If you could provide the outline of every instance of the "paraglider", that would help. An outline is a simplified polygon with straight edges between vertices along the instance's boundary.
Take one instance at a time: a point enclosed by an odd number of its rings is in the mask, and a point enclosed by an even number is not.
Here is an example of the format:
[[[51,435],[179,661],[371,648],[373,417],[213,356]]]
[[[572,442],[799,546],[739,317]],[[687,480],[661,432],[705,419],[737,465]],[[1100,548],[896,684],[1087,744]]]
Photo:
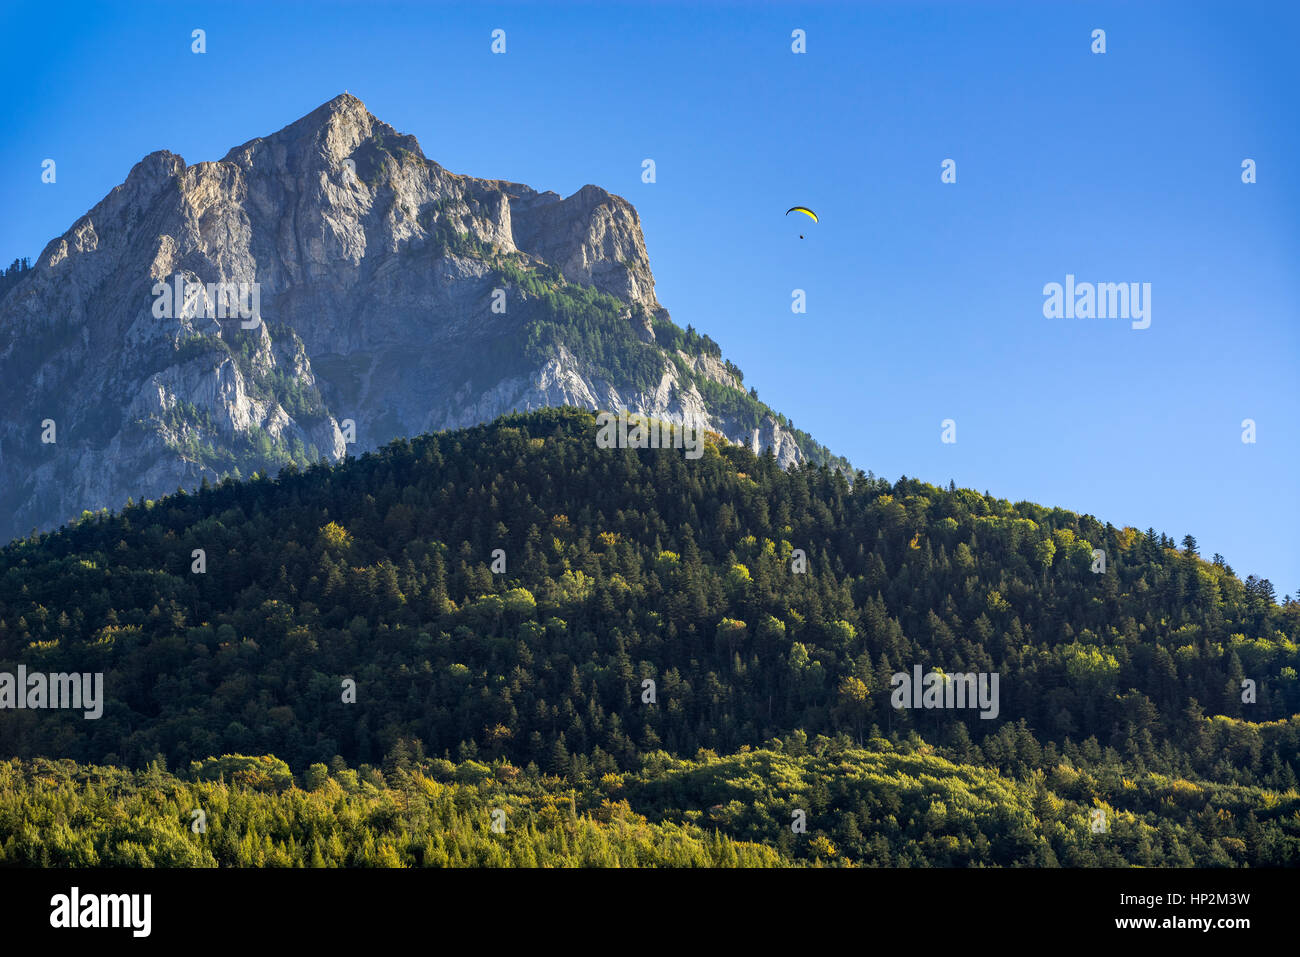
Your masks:
[[[815,223],[818,222],[817,214],[809,208],[801,206],[790,207],[785,214],[787,216],[793,212],[800,212],[811,218]],[[804,238],[801,233],[800,239]]]

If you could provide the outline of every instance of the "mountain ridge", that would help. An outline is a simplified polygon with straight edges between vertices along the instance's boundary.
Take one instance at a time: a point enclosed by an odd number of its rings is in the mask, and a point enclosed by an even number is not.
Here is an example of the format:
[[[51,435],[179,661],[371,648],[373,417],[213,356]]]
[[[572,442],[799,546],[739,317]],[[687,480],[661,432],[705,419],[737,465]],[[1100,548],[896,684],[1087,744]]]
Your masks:
[[[0,515],[11,516],[7,536],[55,527],[78,514],[232,475],[341,458],[399,437],[484,422],[511,411],[563,405],[637,412],[680,423],[692,421],[754,448],[770,447],[785,467],[806,460],[843,463],[760,401],[712,340],[676,326],[657,299],[638,214],[627,200],[589,184],[568,197],[510,182],[452,173],[423,155],[418,140],[376,119],[355,96],[344,93],[279,130],[231,148],[222,159],[191,164],[168,150],[152,151],[0,294]],[[263,322],[252,327],[202,314],[160,318],[154,312],[156,289],[179,275],[185,283],[257,285]]]

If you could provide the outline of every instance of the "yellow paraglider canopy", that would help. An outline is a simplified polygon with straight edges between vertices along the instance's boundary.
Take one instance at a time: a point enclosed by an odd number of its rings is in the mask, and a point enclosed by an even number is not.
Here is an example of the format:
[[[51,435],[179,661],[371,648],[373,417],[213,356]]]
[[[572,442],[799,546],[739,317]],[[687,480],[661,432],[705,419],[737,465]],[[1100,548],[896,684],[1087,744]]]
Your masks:
[[[786,215],[797,211],[803,213],[811,218],[814,222],[818,222],[818,218],[815,212],[805,207],[800,206],[796,206],[788,209]]]

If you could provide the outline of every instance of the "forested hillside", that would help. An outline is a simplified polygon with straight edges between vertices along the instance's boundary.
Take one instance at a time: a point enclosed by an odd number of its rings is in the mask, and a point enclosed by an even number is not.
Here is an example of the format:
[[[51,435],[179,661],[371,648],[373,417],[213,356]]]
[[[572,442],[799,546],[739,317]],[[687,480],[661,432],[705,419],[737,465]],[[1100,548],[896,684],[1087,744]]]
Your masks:
[[[689,461],[680,450],[598,450],[592,414],[551,410],[398,443],[335,468],[317,466],[134,505],[0,551],[0,671],[104,672],[104,717],[46,710],[0,711],[0,754],[25,759],[0,772],[0,846],[7,861],[67,863],[137,853],[120,845],[183,842],[170,863],[516,863],[550,854],[577,863],[1162,864],[1300,863],[1300,691],[1296,676],[1300,602],[1277,602],[1272,585],[1198,556],[1195,542],[965,490],[809,467],[782,471],[773,460],[724,443]],[[890,675],[923,669],[1000,675],[1000,709],[992,721],[971,710],[899,710],[890,705]],[[199,795],[244,809],[195,848],[186,805]],[[129,841],[103,815],[108,800],[141,808]],[[489,834],[489,808],[504,807],[533,831]],[[220,755],[275,755],[256,768],[222,767]],[[370,823],[370,836],[339,831],[339,815]],[[1107,811],[1107,833],[1090,833],[1089,810]],[[135,770],[30,763],[35,756]],[[794,810],[807,813],[807,833],[790,830]],[[455,841],[437,832],[467,814]],[[580,832],[593,842],[590,858],[573,849]],[[1106,551],[1105,573],[1094,573],[1094,548]]]

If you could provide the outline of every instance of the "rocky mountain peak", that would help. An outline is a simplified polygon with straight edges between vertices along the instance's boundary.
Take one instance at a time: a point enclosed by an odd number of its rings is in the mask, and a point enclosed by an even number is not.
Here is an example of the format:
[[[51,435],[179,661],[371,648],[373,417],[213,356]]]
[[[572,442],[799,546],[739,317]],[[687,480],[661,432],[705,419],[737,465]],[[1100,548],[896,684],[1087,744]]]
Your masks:
[[[253,156],[264,150],[288,154],[299,160],[322,160],[327,168],[336,169],[364,142],[376,134],[406,141],[403,145],[406,149],[418,152],[420,147],[414,137],[399,134],[370,113],[360,99],[346,92],[332,99],[301,118],[270,135],[257,138],[230,150],[224,157],[224,161],[248,163]]]
[[[512,411],[559,405],[638,412],[670,421],[699,423],[738,442],[773,448],[784,465],[825,453],[745,392],[735,367],[722,362],[715,343],[675,328],[657,300],[638,213],[626,199],[589,184],[567,197],[521,184],[452,173],[425,157],[416,139],[375,118],[357,97],[344,93],[282,129],[231,149],[222,160],[190,164],[164,149],[147,155],[106,197],[45,248],[32,272],[0,293],[0,519],[11,516],[0,536],[55,526],[81,513],[231,475],[341,457],[399,437],[482,422]],[[205,310],[224,283],[260,296],[260,325]],[[160,308],[159,288],[177,283],[208,289],[196,311]]]

